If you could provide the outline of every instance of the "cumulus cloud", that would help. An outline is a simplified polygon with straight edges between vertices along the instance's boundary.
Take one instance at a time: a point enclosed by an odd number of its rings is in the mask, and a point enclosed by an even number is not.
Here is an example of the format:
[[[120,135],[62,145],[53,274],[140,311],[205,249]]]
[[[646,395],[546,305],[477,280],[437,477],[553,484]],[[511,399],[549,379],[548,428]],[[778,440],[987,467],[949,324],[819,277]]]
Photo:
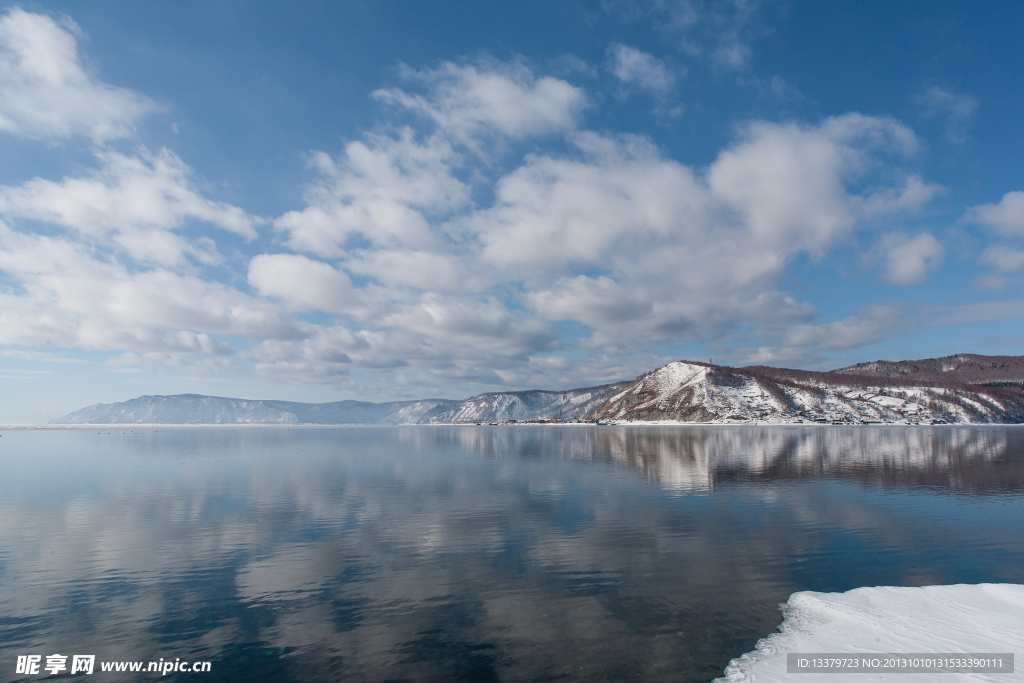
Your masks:
[[[269,340],[258,344],[242,355],[255,364],[256,371],[268,378],[334,384],[344,381],[353,368],[369,369],[388,374],[398,385],[425,386],[433,383],[445,386],[461,384],[504,385],[516,369],[529,363],[530,355],[555,350],[557,339],[548,325],[523,313],[513,313],[492,298],[455,299],[433,294],[424,294],[417,300],[393,308],[381,319],[374,319],[375,330],[354,330],[344,325],[316,326],[312,334],[296,340]]]
[[[609,66],[610,70],[622,84],[629,87],[650,92],[658,96],[665,96],[672,90],[676,79],[675,75],[663,62],[652,55],[632,47],[620,43],[612,46],[609,50]]]
[[[970,222],[981,224],[1005,235],[1019,237],[1024,237],[1024,192],[1018,191],[1013,191],[1005,193],[999,203],[978,205],[967,210],[963,219]]]
[[[0,214],[9,218],[29,219],[67,228],[93,242],[111,241],[138,262],[172,266],[182,264],[188,255],[203,263],[213,263],[218,259],[212,240],[205,238],[190,241],[175,232],[189,220],[198,220],[249,239],[256,237],[254,225],[258,220],[237,207],[203,198],[190,179],[191,170],[175,155],[166,149],[154,154],[144,149],[136,156],[104,151],[96,153],[102,168],[79,177],[65,178],[59,182],[36,178],[14,187],[0,186]]]
[[[470,188],[454,176],[453,170],[461,163],[449,143],[435,136],[423,141],[416,140],[411,130],[406,128],[394,136],[369,136],[366,141],[350,142],[337,160],[322,152],[311,155],[312,165],[320,172],[320,179],[308,187],[305,196],[307,208],[286,213],[275,221],[275,227],[288,235],[289,245],[294,249],[324,256],[342,256],[345,252],[344,245],[355,236],[376,245],[414,245],[420,248],[437,240],[428,217],[457,209],[469,202]]]
[[[809,348],[832,332],[843,332],[841,346],[870,343],[885,325],[855,320],[814,328],[814,308],[776,287],[790,259],[800,252],[822,253],[849,235],[859,221],[882,214],[916,210],[939,190],[915,175],[897,174],[901,183],[863,183],[865,177],[917,151],[917,141],[910,129],[891,119],[851,114],[808,125],[753,122],[707,168],[692,168],[670,158],[644,137],[572,131],[570,151],[559,154],[536,153],[484,185],[494,198],[488,206],[470,202],[471,184],[455,179],[466,161],[442,141],[437,130],[420,137],[408,131],[359,143],[366,158],[383,159],[380,168],[402,167],[403,172],[372,174],[356,163],[351,148],[335,161],[319,155],[321,176],[306,194],[307,206],[276,221],[288,244],[333,263],[289,261],[288,276],[261,275],[274,256],[261,256],[250,270],[250,282],[261,292],[293,305],[343,313],[363,328],[379,332],[372,345],[355,350],[340,346],[345,358],[334,364],[316,358],[332,345],[317,341],[338,333],[329,327],[307,339],[258,346],[253,355],[267,373],[294,372],[339,377],[364,364],[388,367],[405,381],[430,383],[447,373],[473,381],[517,381],[538,371],[537,355],[560,351],[551,323],[577,322],[585,332],[574,344],[598,354],[637,353],[637,338],[643,348],[682,341],[721,342],[750,330],[794,348]],[[415,215],[414,230],[396,229],[379,218],[358,223],[350,219],[350,210],[380,197],[394,205],[388,216]],[[429,208],[411,187],[437,187],[438,205]],[[397,161],[404,153],[432,160],[420,169]],[[783,339],[792,326],[805,331],[800,339]],[[348,289],[356,274],[368,283]],[[289,359],[283,366],[272,359],[276,352]],[[919,257],[929,266],[936,258],[925,253]]]
[[[903,187],[895,187],[877,192],[867,198],[863,205],[863,212],[866,217],[903,212],[918,212],[922,206],[941,194],[945,192],[945,188],[939,185],[925,182],[919,175],[909,175]]]
[[[293,309],[304,311],[318,310],[328,312],[343,312],[353,307],[354,292],[351,282],[346,274],[323,262],[292,254],[263,254],[255,257],[249,262],[248,282],[261,295],[286,301]]]
[[[827,349],[869,343],[885,328],[881,312],[820,326],[813,307],[778,287],[788,263],[800,253],[822,254],[851,235],[861,220],[917,210],[940,190],[899,167],[919,146],[912,130],[892,119],[850,113],[811,124],[751,122],[705,167],[675,161],[645,137],[582,130],[579,117],[588,100],[583,91],[565,81],[533,73],[523,62],[482,61],[404,71],[402,87],[377,91],[376,98],[421,118],[415,126],[384,126],[346,145],[340,154],[309,153],[314,179],[304,188],[304,205],[273,219],[276,240],[260,243],[240,274],[229,270],[214,238],[255,239],[260,219],[235,206],[204,197],[186,164],[170,151],[96,152],[97,169],[56,181],[38,178],[0,189],[0,267],[11,286],[0,291],[0,343],[122,351],[111,363],[120,369],[161,362],[201,373],[239,363],[270,379],[352,385],[371,376],[394,387],[503,386],[605,380],[667,360],[651,349],[697,343],[734,347],[766,339],[778,349]],[[942,258],[941,246],[928,234],[892,246],[896,282],[913,282]],[[624,46],[611,56],[625,83],[658,91],[672,85],[649,56]],[[514,139],[532,152],[516,159],[484,152]],[[560,134],[557,150],[527,138]],[[194,225],[219,228],[195,237]],[[583,354],[587,359],[567,365],[567,356]],[[571,339],[558,332],[564,326],[576,330]]]
[[[97,257],[91,248],[68,239],[21,233],[0,224],[0,270],[19,283],[20,292],[0,291],[0,343],[33,346],[60,346],[93,349],[184,354],[221,355],[231,352],[226,343],[213,339],[213,334],[287,338],[301,336],[300,326],[282,319],[268,303],[247,296],[225,285],[162,269],[133,271],[118,262]]]
[[[131,135],[139,118],[155,108],[154,102],[136,92],[102,83],[86,70],[79,55],[76,37],[80,32],[74,23],[66,19],[60,23],[45,15],[30,13],[16,7],[8,10],[0,19],[0,130],[30,138],[66,138],[80,134],[98,142]]]
[[[214,227],[251,241],[259,219],[232,205],[207,199],[197,187],[189,167],[169,150],[118,153],[101,145],[108,140],[132,135],[137,119],[154,106],[143,96],[101,82],[86,70],[79,55],[74,24],[12,8],[0,20],[0,129],[28,138],[57,139],[80,135],[93,139],[97,168],[56,181],[37,177],[0,190],[0,269],[6,286],[0,292],[0,345],[55,346],[117,351],[203,370],[222,366],[235,351],[220,336],[254,336],[262,338],[293,338],[303,335],[302,324],[283,318],[273,304],[198,275],[199,266],[211,266],[221,261],[215,241],[194,227]],[[205,363],[186,359],[220,359]]]
[[[652,313],[654,304],[629,291],[607,276],[595,278],[579,275],[571,278],[561,278],[549,289],[530,293],[526,298],[531,307],[549,320],[573,320],[598,329],[629,324]]]
[[[1016,272],[1024,270],[1024,251],[1012,249],[1002,246],[990,246],[985,249],[981,256],[981,261],[989,264],[1004,272]]]
[[[427,87],[426,94],[415,94],[399,88],[380,89],[373,94],[379,100],[397,105],[422,114],[433,120],[445,134],[464,143],[470,143],[474,137],[481,134],[496,133],[515,138],[570,130],[575,127],[578,114],[587,105],[587,98],[583,90],[565,81],[548,76],[537,78],[525,65],[518,63],[457,64],[446,62],[436,69],[414,70],[406,68],[404,72],[405,79],[412,84]]]
[[[910,154],[916,149],[916,138],[910,130],[895,120],[849,114],[827,119],[818,127],[805,127],[758,122],[749,125],[743,139],[722,153],[709,170],[709,183],[712,190],[743,215],[753,237],[790,248],[820,250],[854,225],[862,215],[862,207],[876,205],[895,191],[890,188],[852,197],[846,186],[867,164],[873,151]]]
[[[583,159],[535,155],[496,183],[494,206],[466,217],[460,224],[481,243],[481,257],[493,265],[518,273],[520,278],[605,263],[628,241],[630,249],[649,250],[674,231],[700,230],[706,197],[692,169],[664,157],[644,138],[611,138],[588,132],[574,139]]]
[[[886,279],[893,284],[904,285],[919,284],[925,281],[929,271],[940,264],[945,254],[945,250],[935,237],[927,232],[912,238],[901,236],[890,236],[883,245],[886,252]]]

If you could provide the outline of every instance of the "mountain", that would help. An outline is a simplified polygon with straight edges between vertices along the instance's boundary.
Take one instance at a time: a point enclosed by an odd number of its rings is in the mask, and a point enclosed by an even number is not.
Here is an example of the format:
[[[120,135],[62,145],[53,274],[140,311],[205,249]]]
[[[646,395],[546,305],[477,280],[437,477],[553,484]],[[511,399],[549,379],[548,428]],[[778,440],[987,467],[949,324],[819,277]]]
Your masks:
[[[935,382],[951,382],[973,384],[1024,384],[1024,357],[1016,356],[986,356],[971,354],[958,354],[945,357],[912,361],[877,361],[858,364],[834,370],[833,373],[896,378],[913,381],[923,380]]]
[[[188,394],[170,396],[145,396],[119,403],[93,405],[54,420],[50,424],[236,424],[249,423],[272,424],[377,424],[403,412],[429,412],[439,407],[443,410],[455,405],[456,401],[411,401],[377,404],[354,401],[313,404],[271,400],[248,400]]]
[[[332,424],[367,425],[427,424],[562,418],[568,420],[583,417],[628,383],[620,383],[563,391],[527,391],[484,394],[460,401],[441,399],[376,403],[349,400],[329,403],[313,404],[272,400],[250,400],[189,394],[169,396],[145,396],[119,403],[93,405],[54,420],[50,424]]]
[[[771,424],[808,423],[857,424],[1024,423],[1024,357],[961,355],[915,361],[875,361],[821,373],[760,366],[736,368],[684,361],[674,362],[632,381],[564,391],[527,391],[488,393],[461,400],[433,399],[379,403],[350,401],[314,404],[269,400],[249,400],[198,395],[146,396],[119,403],[94,405],[53,420],[51,424],[311,424],[389,425],[463,423],[549,419],[630,422],[764,423]]]
[[[432,422],[465,423],[469,422],[544,419],[559,418],[564,421],[583,419],[611,396],[626,386],[628,381],[602,386],[558,392],[539,390],[482,394],[460,402],[450,410],[438,415]]]
[[[601,421],[666,421],[732,423],[751,422],[775,424],[814,422],[840,424],[886,423],[914,424],[951,423],[1024,423],[1024,396],[1019,387],[981,386],[958,383],[854,374],[847,372],[809,372],[760,366],[732,368],[694,362],[678,361],[642,376],[610,398],[590,415],[590,419]]]

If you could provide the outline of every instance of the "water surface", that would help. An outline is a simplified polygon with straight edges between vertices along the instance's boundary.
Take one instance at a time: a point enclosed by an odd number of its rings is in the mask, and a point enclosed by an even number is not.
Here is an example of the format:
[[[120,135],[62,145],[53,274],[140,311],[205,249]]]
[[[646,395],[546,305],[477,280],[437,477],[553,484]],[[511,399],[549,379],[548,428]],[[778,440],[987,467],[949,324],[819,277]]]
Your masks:
[[[210,660],[212,672],[162,677],[210,681],[709,681],[781,621],[778,605],[798,590],[842,591],[861,586],[1024,581],[1024,430],[1015,428],[505,427],[484,427],[9,430],[0,439],[0,680],[40,680],[14,674],[17,654],[92,653],[100,660]],[[130,680],[131,674],[97,674],[95,680]]]

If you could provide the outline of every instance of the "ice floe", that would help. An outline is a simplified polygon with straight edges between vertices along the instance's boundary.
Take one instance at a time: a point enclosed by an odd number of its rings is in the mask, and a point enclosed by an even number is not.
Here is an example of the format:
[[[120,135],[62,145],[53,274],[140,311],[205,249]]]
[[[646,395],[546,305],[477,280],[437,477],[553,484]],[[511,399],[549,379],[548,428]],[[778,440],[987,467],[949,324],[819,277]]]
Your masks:
[[[816,680],[848,680],[922,683],[929,680],[948,682],[1006,682],[1024,679],[1024,672],[1018,668],[1015,673],[882,673],[830,674],[787,673],[787,653],[1012,653],[1024,644],[1024,584],[962,584],[924,587],[866,587],[840,593],[796,592],[783,607],[784,619],[779,632],[759,640],[755,650],[733,660],[718,681],[724,683],[805,683]]]

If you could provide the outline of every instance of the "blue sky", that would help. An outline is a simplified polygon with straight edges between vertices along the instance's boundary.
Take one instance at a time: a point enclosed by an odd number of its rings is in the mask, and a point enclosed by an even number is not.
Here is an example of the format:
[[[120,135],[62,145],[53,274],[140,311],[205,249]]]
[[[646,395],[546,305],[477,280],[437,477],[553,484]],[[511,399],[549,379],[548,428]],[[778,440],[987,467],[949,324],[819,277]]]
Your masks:
[[[1021,125],[1024,6],[1018,3],[843,3],[661,0],[600,2],[30,3],[6,6],[0,18],[0,302],[0,422],[40,422],[92,403],[182,392],[313,401],[467,396],[481,391],[579,386],[625,379],[680,357],[825,369],[876,358],[920,358],[964,352],[1016,355],[1024,343],[1024,182]]]

